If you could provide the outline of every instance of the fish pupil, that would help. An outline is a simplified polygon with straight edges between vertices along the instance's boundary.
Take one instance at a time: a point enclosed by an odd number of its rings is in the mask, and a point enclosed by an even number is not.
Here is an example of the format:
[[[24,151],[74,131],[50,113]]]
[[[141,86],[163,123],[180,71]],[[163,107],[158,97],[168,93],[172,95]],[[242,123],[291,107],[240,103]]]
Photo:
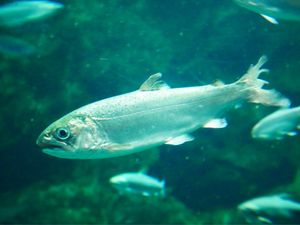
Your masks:
[[[64,140],[68,138],[70,135],[67,129],[63,128],[59,128],[56,133],[57,133],[57,137],[60,139]]]

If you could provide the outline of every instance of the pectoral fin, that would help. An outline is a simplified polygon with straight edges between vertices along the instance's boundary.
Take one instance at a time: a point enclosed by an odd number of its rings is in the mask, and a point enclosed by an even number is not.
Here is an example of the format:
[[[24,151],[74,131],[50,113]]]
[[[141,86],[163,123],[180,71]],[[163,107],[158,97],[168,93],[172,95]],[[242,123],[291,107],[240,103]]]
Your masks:
[[[188,142],[194,140],[194,137],[188,134],[183,134],[185,135],[177,136],[179,137],[169,138],[165,143],[165,144],[172,145],[180,145],[186,142]]]
[[[204,128],[223,128],[227,126],[227,122],[225,118],[215,118],[217,119],[212,119],[208,121],[208,122],[203,125]]]
[[[157,73],[152,75],[140,86],[139,90],[142,91],[152,91],[164,89],[168,89],[170,88],[164,81],[160,80],[162,76],[162,74],[161,73]]]

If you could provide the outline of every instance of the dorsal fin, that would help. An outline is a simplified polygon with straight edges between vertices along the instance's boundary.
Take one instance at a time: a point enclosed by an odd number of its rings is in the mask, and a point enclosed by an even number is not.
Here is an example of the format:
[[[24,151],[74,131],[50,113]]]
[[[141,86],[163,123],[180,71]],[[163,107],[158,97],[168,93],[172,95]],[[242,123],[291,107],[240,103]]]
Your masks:
[[[278,194],[278,196],[279,198],[288,200],[292,200],[292,198],[290,194],[286,193],[282,193]]]
[[[140,86],[139,90],[142,91],[153,91],[158,90],[171,88],[163,81],[159,79],[163,76],[162,75],[161,73],[157,73],[152,75]]]
[[[137,172],[141,174],[146,174],[148,170],[148,168],[147,167],[143,167]]]
[[[217,87],[220,86],[224,86],[225,84],[223,81],[219,80],[215,80],[212,84],[212,85]]]

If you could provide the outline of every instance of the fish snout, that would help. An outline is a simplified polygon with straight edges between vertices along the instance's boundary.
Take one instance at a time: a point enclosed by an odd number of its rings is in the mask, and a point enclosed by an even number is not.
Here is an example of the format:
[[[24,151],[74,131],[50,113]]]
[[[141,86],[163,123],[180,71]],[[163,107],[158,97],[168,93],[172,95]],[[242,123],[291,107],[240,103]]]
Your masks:
[[[51,144],[51,138],[49,134],[50,133],[41,133],[37,139],[36,142],[37,145],[42,148],[47,147],[49,147]]]
[[[36,141],[36,144],[40,147],[45,147],[44,144],[44,140],[43,142],[44,137],[43,139],[44,135],[42,134],[40,134]]]
[[[118,176],[113,176],[115,177],[111,177],[109,181],[111,184],[118,184],[125,183],[127,180],[125,178]]]

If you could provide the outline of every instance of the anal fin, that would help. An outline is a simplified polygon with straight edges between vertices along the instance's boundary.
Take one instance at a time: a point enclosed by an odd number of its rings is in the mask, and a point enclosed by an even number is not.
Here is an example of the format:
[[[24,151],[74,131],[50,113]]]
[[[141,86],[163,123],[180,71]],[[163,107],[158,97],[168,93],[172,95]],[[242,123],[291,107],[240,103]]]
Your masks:
[[[273,222],[269,219],[265,217],[261,216],[258,216],[257,218],[261,223],[268,224],[272,224]]]
[[[203,125],[204,128],[225,128],[227,126],[227,122],[225,118],[215,118],[217,119],[212,119],[208,121],[208,122]]]

